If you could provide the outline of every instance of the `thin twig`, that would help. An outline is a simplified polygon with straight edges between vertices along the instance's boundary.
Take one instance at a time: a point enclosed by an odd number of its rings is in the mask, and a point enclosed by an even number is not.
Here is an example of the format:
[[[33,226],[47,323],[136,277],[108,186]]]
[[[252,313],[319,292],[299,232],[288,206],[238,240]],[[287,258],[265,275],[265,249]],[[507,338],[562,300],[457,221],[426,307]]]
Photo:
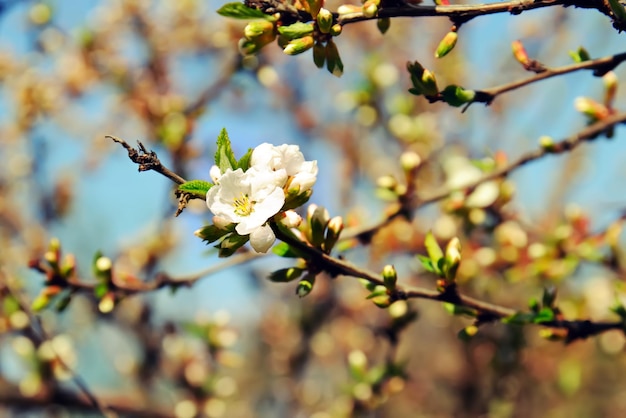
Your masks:
[[[473,101],[473,103],[479,102],[489,104],[498,96],[502,94],[528,85],[543,80],[561,75],[583,70],[595,70],[593,75],[601,76],[610,71],[626,60],[626,52],[614,55],[555,68],[547,69],[531,77],[525,79],[495,87],[476,91],[476,97]]]
[[[385,7],[384,3],[375,17],[367,17],[361,12],[338,15],[337,20],[339,24],[344,25],[362,21],[388,17],[447,17],[457,24],[464,23],[474,18],[487,15],[501,13],[519,14],[525,11],[548,7],[557,6],[595,9],[612,18],[610,10],[603,2],[591,0],[520,0],[514,0],[488,4],[464,5],[414,5],[408,4],[397,7]]]

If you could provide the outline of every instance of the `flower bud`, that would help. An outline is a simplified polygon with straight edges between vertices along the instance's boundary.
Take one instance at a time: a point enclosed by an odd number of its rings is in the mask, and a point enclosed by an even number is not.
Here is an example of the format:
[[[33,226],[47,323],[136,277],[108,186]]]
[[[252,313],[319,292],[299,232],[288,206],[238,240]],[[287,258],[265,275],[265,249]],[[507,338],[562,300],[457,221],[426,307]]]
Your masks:
[[[461,261],[461,248],[460,241],[457,237],[453,237],[448,243],[445,254],[444,261],[444,266],[443,270],[447,280],[452,281],[455,279],[457,271]]]
[[[318,27],[321,33],[329,33],[331,28],[333,24],[333,16],[331,12],[327,9],[321,8],[318,13],[316,18]]]
[[[555,143],[552,137],[548,136],[541,136],[539,139],[539,146],[547,152],[554,152],[555,148]]]
[[[377,27],[381,34],[385,34],[387,32],[390,27],[390,23],[391,21],[389,17],[384,17],[386,18],[379,18],[377,21]]]
[[[340,57],[336,44],[331,40],[328,41],[326,48],[326,60],[327,70],[336,77],[340,77],[343,73],[343,64]]]
[[[313,47],[314,43],[314,39],[313,36],[306,36],[301,38],[290,41],[284,49],[283,52],[288,55],[296,55],[304,52],[309,49]]]
[[[61,272],[64,277],[68,278],[70,277],[74,274],[76,266],[76,259],[74,255],[72,254],[66,254],[63,261],[62,270]]]
[[[407,151],[402,154],[400,158],[401,167],[405,172],[409,172],[414,170],[421,164],[421,159],[417,153],[412,151]]]
[[[330,28],[330,32],[329,32],[331,36],[337,36],[341,34],[342,30],[342,25],[340,24],[335,24]]]
[[[590,98],[584,97],[580,97],[575,99],[574,105],[577,110],[582,113],[589,117],[592,121],[596,121],[601,120],[609,116],[610,113],[607,107],[601,104]]]
[[[397,273],[393,265],[386,265],[383,269],[382,273],[383,279],[385,286],[388,290],[394,290],[396,285],[397,279]]]
[[[614,71],[608,71],[603,77],[604,87],[605,85],[604,104],[609,108],[611,108],[617,91],[618,83],[618,79]]]
[[[112,262],[110,258],[106,257],[102,256],[104,257],[99,257],[96,261],[96,269],[101,272],[107,272],[111,270],[112,266]]]
[[[274,23],[268,20],[262,19],[264,20],[256,20],[248,23],[244,29],[244,36],[249,40],[254,40],[266,34],[274,32]]]
[[[252,55],[256,53],[265,45],[261,45],[244,37],[240,39],[238,46],[239,51],[243,55]]]
[[[513,55],[517,61],[525,67],[529,66],[531,62],[530,58],[529,58],[524,46],[520,40],[517,40],[512,42],[511,46],[512,48]]]
[[[343,220],[341,216],[336,216],[329,220],[327,227],[325,240],[324,241],[323,248],[326,253],[330,253],[337,242],[344,227]]]
[[[362,12],[362,7],[357,5],[355,5],[343,4],[338,7],[337,12],[338,14],[342,15]]]
[[[98,308],[101,313],[109,313],[114,309],[115,305],[116,302],[114,293],[110,292],[107,292],[100,300],[98,304]]]
[[[444,37],[439,44],[436,50],[435,55],[436,58],[441,58],[448,54],[455,46],[458,38],[458,35],[456,31],[449,31]]]
[[[362,11],[364,16],[368,18],[372,18],[376,16],[378,12],[378,6],[374,0],[368,0],[363,4]]]
[[[299,214],[292,210],[288,210],[279,214],[280,218],[279,222],[283,225],[288,228],[297,228],[301,224],[302,218]]]
[[[324,45],[320,42],[316,42],[313,47],[313,60],[315,64],[318,68],[322,68],[324,66],[326,57],[326,49]]]
[[[296,290],[296,294],[301,298],[306,296],[312,291],[315,281],[315,275],[308,273],[300,280],[297,286]]]

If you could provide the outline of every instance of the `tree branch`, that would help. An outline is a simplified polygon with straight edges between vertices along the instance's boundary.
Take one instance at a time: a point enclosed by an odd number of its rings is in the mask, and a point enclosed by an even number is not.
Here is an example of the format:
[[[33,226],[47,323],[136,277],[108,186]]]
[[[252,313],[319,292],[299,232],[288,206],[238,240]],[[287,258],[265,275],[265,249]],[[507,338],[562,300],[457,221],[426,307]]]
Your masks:
[[[387,17],[447,17],[457,24],[464,23],[476,17],[500,13],[520,14],[525,11],[547,7],[557,6],[595,9],[608,16],[613,17],[610,11],[603,2],[590,0],[540,0],[536,1],[528,0],[514,0],[488,4],[466,5],[414,5],[408,4],[396,7],[385,7],[384,2],[376,17],[367,17],[361,12],[338,15],[337,22],[342,25]]]

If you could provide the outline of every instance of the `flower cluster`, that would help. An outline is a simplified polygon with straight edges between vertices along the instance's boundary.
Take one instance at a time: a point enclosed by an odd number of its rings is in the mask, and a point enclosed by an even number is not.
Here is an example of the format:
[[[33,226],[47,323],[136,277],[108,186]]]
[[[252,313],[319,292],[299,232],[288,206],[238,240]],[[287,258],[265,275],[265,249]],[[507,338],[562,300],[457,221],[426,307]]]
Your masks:
[[[248,236],[253,249],[258,252],[267,252],[275,240],[275,235],[267,221],[280,212],[299,206],[308,200],[312,192],[311,188],[315,182],[318,170],[316,161],[306,161],[298,146],[292,145],[275,146],[265,143],[255,148],[250,155],[249,168],[227,168],[223,171],[217,165],[212,167],[210,174],[215,184],[208,191],[206,195],[207,206],[214,215],[213,224],[224,230],[233,225],[235,234],[243,237]]]

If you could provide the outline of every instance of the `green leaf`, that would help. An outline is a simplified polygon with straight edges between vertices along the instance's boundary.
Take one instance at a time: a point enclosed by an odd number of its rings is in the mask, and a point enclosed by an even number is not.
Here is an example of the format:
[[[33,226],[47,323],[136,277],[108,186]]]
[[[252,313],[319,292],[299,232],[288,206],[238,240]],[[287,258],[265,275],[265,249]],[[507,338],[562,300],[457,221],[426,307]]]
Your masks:
[[[223,128],[218,136],[217,141],[217,150],[215,156],[215,163],[219,168],[221,173],[225,172],[229,169],[235,170],[238,164],[235,158],[227,132],[225,128]]]
[[[304,269],[295,267],[287,268],[277,270],[269,274],[268,279],[273,282],[289,282],[299,278],[304,271]]]
[[[250,161],[253,150],[252,148],[249,148],[247,152],[241,157],[237,163],[237,168],[241,168],[244,172],[247,171],[250,166]]]
[[[308,35],[312,34],[314,30],[313,24],[305,23],[301,22],[297,22],[287,26],[282,26],[278,28],[278,32],[284,37],[289,40],[298,39]]]
[[[228,257],[235,253],[237,250],[247,243],[249,239],[249,235],[241,236],[235,233],[233,233],[226,237],[220,244],[215,246],[218,250],[219,257]]]
[[[238,2],[231,3],[227,3],[217,10],[217,13],[224,17],[228,17],[238,19],[256,19],[261,18],[269,20],[275,20],[272,16],[267,15],[260,10],[252,8],[246,6],[242,3]]]
[[[73,294],[72,292],[67,292],[56,302],[55,307],[56,311],[60,313],[64,311],[69,305],[71,301]]]
[[[419,254],[417,254],[417,258],[421,263],[424,268],[429,272],[436,274],[438,274],[437,268],[436,268],[429,257]]]
[[[213,185],[213,184],[203,180],[192,180],[184,183],[178,186],[178,190],[187,193],[204,198],[205,198],[208,191]]]
[[[540,323],[549,322],[554,320],[555,319],[555,315],[553,310],[552,309],[548,307],[544,307],[537,313],[533,319],[533,323],[539,324]]]
[[[424,243],[425,247],[430,258],[434,265],[438,266],[439,261],[444,258],[444,254],[436,239],[432,233],[432,231],[430,231],[426,234]]]
[[[300,298],[304,297],[309,294],[312,290],[315,283],[316,276],[314,274],[308,273],[300,280],[298,284],[296,289],[296,293]]]
[[[202,240],[207,242],[207,244],[212,243],[220,239],[234,230],[234,223],[232,227],[226,230],[219,228],[214,225],[207,225],[196,231],[195,235],[202,239]]]
[[[290,258],[303,258],[304,254],[299,251],[295,248],[291,246],[284,242],[280,242],[272,248],[272,252],[277,255],[281,257]]]

